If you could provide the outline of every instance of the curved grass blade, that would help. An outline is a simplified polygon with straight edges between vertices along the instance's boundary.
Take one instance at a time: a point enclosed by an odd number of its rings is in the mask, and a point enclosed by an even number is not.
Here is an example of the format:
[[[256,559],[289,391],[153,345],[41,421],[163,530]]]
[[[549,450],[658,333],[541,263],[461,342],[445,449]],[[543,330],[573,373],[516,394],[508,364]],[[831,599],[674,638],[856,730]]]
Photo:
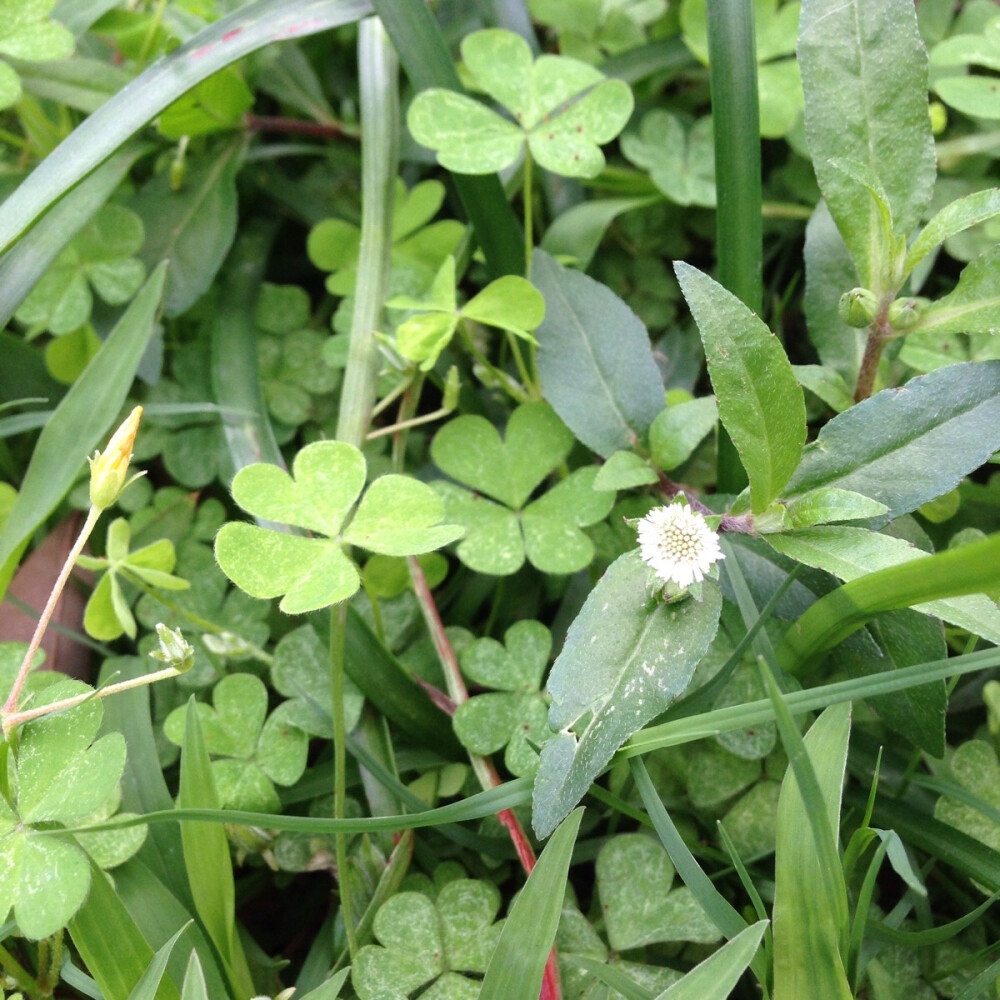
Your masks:
[[[129,996],[128,1000],[156,1000],[160,984],[169,959],[174,947],[192,921],[189,921],[174,934],[155,954],[152,961]]]
[[[0,566],[52,511],[73,484],[87,453],[96,448],[119,414],[154,327],[154,320],[160,304],[166,272],[165,263],[151,274],[94,358],[67,393],[40,434],[16,501],[0,531]]]
[[[787,631],[777,651],[782,670],[801,674],[819,655],[837,644],[880,612],[908,607],[930,601],[993,590],[1000,586],[1000,532],[977,542],[874,572],[843,585],[813,604]]]
[[[150,148],[136,144],[123,147],[57,203],[35,227],[31,240],[18,243],[0,257],[0,328],[4,327],[33,286],[64,247],[106,201],[132,166]]]
[[[139,129],[188,90],[226,66],[275,41],[314,34],[361,19],[372,11],[368,0],[258,0],[217,21],[155,63],[80,124],[30,175],[26,181],[4,202],[4,212],[0,222],[0,249],[6,250],[58,198],[88,174]]]

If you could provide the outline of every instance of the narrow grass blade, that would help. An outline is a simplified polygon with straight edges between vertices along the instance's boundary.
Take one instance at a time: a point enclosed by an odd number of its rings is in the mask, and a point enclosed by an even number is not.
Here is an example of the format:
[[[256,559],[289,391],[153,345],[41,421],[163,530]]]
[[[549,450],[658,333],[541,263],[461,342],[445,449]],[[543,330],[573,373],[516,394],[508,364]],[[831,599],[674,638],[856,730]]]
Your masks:
[[[74,482],[87,454],[95,449],[118,416],[133,381],[136,369],[152,333],[163,290],[166,268],[164,263],[151,274],[96,355],[62,400],[40,435],[16,500],[0,532],[0,566],[55,508]]]
[[[511,909],[487,968],[478,1000],[538,1000],[545,967],[555,936],[562,908],[564,891],[573,848],[583,812],[579,807],[561,823],[548,842]]]
[[[379,19],[373,18],[361,22],[358,46],[361,111],[362,187],[362,212],[359,258],[347,362],[341,393],[336,439],[361,448],[369,429],[371,411],[376,399],[376,384],[380,357],[375,332],[383,327],[383,310],[388,288],[391,261],[393,206],[399,154],[399,131],[398,58]]]
[[[91,887],[86,901],[68,927],[74,945],[107,1000],[127,1000],[154,958],[154,953],[104,873],[95,868],[92,873]],[[171,979],[161,980],[154,995],[157,1000],[178,1000],[179,994]]]
[[[152,961],[129,996],[128,1000],[156,1000],[160,983],[173,949],[177,942],[189,925],[187,924],[175,933],[155,954]]]
[[[655,1000],[726,1000],[742,974],[751,963],[767,927],[767,921],[760,921],[748,927],[685,975],[683,979],[658,995]]]
[[[774,1000],[799,1000],[803,997],[852,1000],[843,960],[848,930],[847,894],[836,842],[850,722],[850,705],[838,705],[825,710],[803,741],[767,668],[761,667],[772,694],[780,735],[791,765],[783,781],[778,806],[773,934]]]
[[[637,757],[629,759],[632,775],[645,807],[652,820],[657,833],[679,876],[709,917],[727,938],[732,939],[748,927],[747,923],[735,909],[718,891],[685,844],[660,799],[641,759]]]
[[[4,202],[4,212],[0,222],[0,249],[5,250],[56,200],[91,171],[151,119],[188,90],[226,66],[271,43],[290,36],[302,37],[355,21],[371,12],[368,0],[258,0],[218,20],[154,64],[82,122],[31,174],[27,180]]]
[[[235,927],[235,889],[228,841],[221,824],[181,824],[184,861],[198,914],[225,966],[233,991],[239,996],[250,996],[255,991]],[[180,809],[188,807],[218,809],[219,802],[202,731],[193,696],[188,704],[180,770],[180,785],[177,803]],[[199,963],[198,976],[204,981]]]

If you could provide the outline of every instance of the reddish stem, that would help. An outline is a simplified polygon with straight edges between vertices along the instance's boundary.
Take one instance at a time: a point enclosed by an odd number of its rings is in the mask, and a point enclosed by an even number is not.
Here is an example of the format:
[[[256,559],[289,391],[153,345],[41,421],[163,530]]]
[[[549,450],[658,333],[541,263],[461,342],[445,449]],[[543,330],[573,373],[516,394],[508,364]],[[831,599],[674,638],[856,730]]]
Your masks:
[[[433,702],[449,715],[453,715],[456,705],[468,699],[468,693],[459,669],[457,657],[446,633],[433,597],[422,569],[416,558],[410,557],[408,561],[412,583],[445,673],[449,690],[449,696],[435,689],[429,693]],[[497,813],[497,819],[507,830],[526,876],[530,874],[536,862],[536,855],[520,822],[512,810],[506,809]],[[547,960],[539,1000],[562,1000],[555,951],[553,947]],[[481,758],[483,765],[476,771],[485,777],[491,787],[498,787],[502,782],[492,762],[487,758]]]
[[[337,138],[358,138],[349,132],[341,124],[325,124],[317,122],[273,116],[260,116],[248,113],[244,117],[244,122],[247,128],[252,131],[263,131],[278,132],[332,139]]]

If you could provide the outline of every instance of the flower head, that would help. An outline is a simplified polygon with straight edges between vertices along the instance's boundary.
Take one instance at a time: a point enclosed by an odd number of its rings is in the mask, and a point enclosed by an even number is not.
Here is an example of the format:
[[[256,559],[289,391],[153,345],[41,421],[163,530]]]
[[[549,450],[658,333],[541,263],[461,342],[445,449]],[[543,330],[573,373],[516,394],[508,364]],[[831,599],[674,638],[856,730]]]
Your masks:
[[[677,503],[654,509],[637,523],[641,559],[649,565],[660,580],[680,590],[703,580],[713,564],[723,558],[717,534],[711,528],[701,514],[691,511],[686,504]]]
[[[101,510],[111,506],[116,500],[126,485],[126,477],[136,435],[142,412],[142,406],[136,406],[112,436],[104,452],[97,451],[93,458],[89,459],[91,469],[90,486],[90,497],[92,505]]]

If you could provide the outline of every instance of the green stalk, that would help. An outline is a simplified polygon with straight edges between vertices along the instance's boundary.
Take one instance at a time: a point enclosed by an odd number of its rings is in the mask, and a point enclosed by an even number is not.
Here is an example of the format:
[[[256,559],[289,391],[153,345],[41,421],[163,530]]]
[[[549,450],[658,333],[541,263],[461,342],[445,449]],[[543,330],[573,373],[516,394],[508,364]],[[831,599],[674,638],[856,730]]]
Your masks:
[[[361,106],[362,204],[361,236],[354,311],[337,428],[337,438],[360,448],[365,440],[376,395],[378,351],[374,333],[380,328],[390,272],[394,187],[398,170],[399,115],[398,90],[398,59],[379,21],[373,18],[361,22],[358,41]]]
[[[360,449],[366,437],[377,392],[378,350],[374,335],[381,323],[390,274],[394,189],[398,166],[399,118],[398,85],[398,59],[379,19],[373,17],[360,23],[358,45],[361,120],[362,180],[362,208],[361,235],[354,311],[337,428],[337,438]],[[331,607],[330,660],[334,741],[334,817],[341,820],[346,814],[346,733],[344,719],[344,666],[347,604]],[[342,917],[352,963],[358,946],[348,866],[346,834],[334,836]]]
[[[708,0],[707,11],[711,93],[716,167],[718,276],[720,283],[758,314],[761,310],[763,292],[762,277],[762,202],[757,69],[752,0]],[[717,477],[719,492],[738,493],[748,481],[730,437],[720,427]]]

